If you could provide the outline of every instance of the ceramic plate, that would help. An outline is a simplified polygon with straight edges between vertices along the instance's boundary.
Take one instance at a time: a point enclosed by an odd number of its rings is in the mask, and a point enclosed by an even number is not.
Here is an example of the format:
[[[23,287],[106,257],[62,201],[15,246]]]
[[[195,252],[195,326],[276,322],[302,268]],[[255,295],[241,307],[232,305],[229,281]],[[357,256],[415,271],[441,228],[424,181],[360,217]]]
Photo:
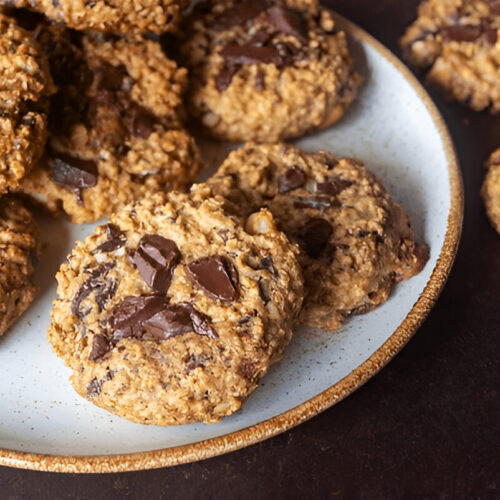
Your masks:
[[[93,232],[94,226],[76,226],[47,219],[41,221],[45,248],[37,278],[41,292],[32,307],[0,342],[0,402],[0,464],[33,469],[73,472],[106,472],[159,467],[202,459],[253,444],[299,424],[343,399],[381,369],[402,347],[417,329],[433,305],[449,273],[459,241],[463,207],[462,184],[454,150],[444,123],[428,96],[408,70],[386,49],[358,27],[339,19],[350,36],[353,50],[366,82],[357,102],[337,126],[299,142],[307,150],[328,149],[338,156],[358,157],[365,160],[412,216],[418,240],[430,245],[430,260],[421,274],[399,285],[387,303],[373,312],[355,318],[335,334],[299,328],[282,361],[273,367],[241,411],[218,424],[163,428],[134,424],[98,408],[77,395],[68,382],[70,372],[52,352],[46,338],[51,303],[56,293],[54,274],[76,241]],[[215,164],[223,158],[225,150],[204,144],[207,159]]]

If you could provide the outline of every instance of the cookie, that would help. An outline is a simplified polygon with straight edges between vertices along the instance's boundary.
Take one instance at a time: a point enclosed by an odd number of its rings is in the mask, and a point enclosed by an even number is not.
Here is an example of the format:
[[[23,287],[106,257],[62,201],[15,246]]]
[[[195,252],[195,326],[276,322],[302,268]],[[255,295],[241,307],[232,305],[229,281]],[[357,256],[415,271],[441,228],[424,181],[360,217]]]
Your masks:
[[[407,30],[400,42],[406,59],[412,65],[423,68],[429,68],[428,80],[441,88],[452,97],[478,111],[487,109],[495,113],[500,111],[500,45],[498,41],[498,30],[500,26],[500,2],[481,0],[428,0],[421,3],[418,14],[418,18]]]
[[[29,33],[18,26],[15,20],[0,13],[0,54],[1,58],[0,79],[0,196],[8,190],[16,187],[21,179],[31,170],[42,154],[46,138],[46,110],[47,98],[54,90],[46,58],[42,50]]]
[[[490,157],[487,163],[487,172],[485,180],[483,184],[481,193],[483,198],[488,216],[494,228],[500,233],[500,149],[497,149]]]
[[[183,110],[182,95],[186,85],[186,70],[167,58],[158,43],[148,40],[136,42],[67,30],[62,27],[45,25],[38,29],[37,36],[49,56],[51,69],[60,91],[51,99],[48,149],[39,166],[21,184],[20,191],[55,212],[62,209],[74,223],[91,222],[108,215],[123,204],[141,198],[149,193],[171,189],[185,189],[194,181],[201,167],[198,150],[192,137],[182,129]]]
[[[176,30],[183,10],[188,6],[189,0],[94,0],[90,1],[84,0],[0,0],[0,4],[10,7],[29,8],[41,13],[53,20],[78,30],[92,30],[133,35],[149,33],[160,33]]]
[[[354,70],[344,31],[340,30],[329,13],[324,11],[317,15],[289,8],[284,2],[225,0],[205,3],[191,15],[184,29],[187,35],[181,47],[183,57],[192,74],[189,102],[191,113],[214,138],[232,141],[278,141],[285,138],[298,137],[315,130],[326,128],[340,119],[356,96],[362,78]],[[292,2],[296,7],[305,2]]]
[[[349,316],[367,312],[386,301],[395,283],[410,278],[422,269],[428,258],[427,247],[415,243],[409,218],[400,206],[394,202],[382,185],[359,161],[349,158],[337,159],[327,152],[308,154],[288,145],[262,145],[248,144],[242,149],[230,154],[217,173],[208,183],[216,194],[222,195],[237,206],[241,215],[249,214],[261,207],[266,207],[273,215],[279,228],[301,247],[300,263],[304,272],[305,286],[304,305],[299,320],[302,324],[327,330],[334,330],[340,327]]]
[[[225,214],[224,200],[213,198],[205,185],[197,185],[189,195],[173,192],[166,195],[158,194],[124,208],[84,242],[78,244],[57,275],[58,292],[48,336],[56,353],[74,370],[70,381],[81,396],[113,413],[143,424],[172,425],[201,421],[215,422],[239,409],[271,364],[279,359],[292,334],[292,326],[300,308],[303,294],[301,271],[296,259],[297,249],[275,227],[272,217],[265,210],[247,219],[245,230],[242,220]]]
[[[35,297],[38,288],[33,284],[34,265],[39,249],[39,234],[37,226],[31,213],[21,201],[8,195],[0,198],[0,336],[6,333],[10,326],[24,313]]]

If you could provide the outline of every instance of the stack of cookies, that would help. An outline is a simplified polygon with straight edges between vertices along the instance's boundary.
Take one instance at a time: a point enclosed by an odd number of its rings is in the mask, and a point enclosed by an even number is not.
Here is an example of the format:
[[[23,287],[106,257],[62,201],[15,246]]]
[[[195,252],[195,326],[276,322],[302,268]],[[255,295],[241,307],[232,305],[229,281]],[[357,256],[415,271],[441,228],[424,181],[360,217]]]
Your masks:
[[[368,312],[387,300],[394,285],[420,272],[428,260],[428,247],[416,243],[408,216],[360,160],[334,157],[330,152],[306,153],[284,142],[327,127],[340,120],[356,96],[362,79],[355,70],[345,35],[331,16],[313,0],[211,0],[189,7],[184,0],[77,1],[11,0],[3,2],[1,43],[3,100],[0,178],[0,198],[0,335],[26,309],[36,291],[32,283],[33,259],[38,249],[36,226],[22,199],[76,224],[109,219],[73,250],[57,274],[58,290],[48,336],[55,351],[73,371],[71,381],[77,393],[109,411],[139,423],[161,425],[216,421],[237,411],[273,363],[281,358],[297,324],[334,332],[352,315]],[[194,184],[204,164],[189,128],[224,141],[244,142],[205,184]]]

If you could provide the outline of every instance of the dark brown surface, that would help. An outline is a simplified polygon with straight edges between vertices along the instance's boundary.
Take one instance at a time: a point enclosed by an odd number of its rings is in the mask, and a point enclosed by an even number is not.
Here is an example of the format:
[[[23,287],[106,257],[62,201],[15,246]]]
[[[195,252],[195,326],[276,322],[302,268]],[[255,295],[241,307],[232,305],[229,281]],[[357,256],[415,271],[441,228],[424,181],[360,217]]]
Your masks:
[[[453,134],[462,164],[466,194],[466,210],[463,240],[455,268],[438,304],[414,339],[388,367],[348,399],[305,424],[273,439],[235,453],[198,463],[162,470],[102,476],[57,475],[0,468],[0,497],[5,498],[29,497],[54,498],[271,498],[441,498],[500,498],[500,448],[499,431],[500,409],[500,306],[500,238],[489,226],[478,195],[483,175],[482,164],[494,148],[500,146],[500,118],[471,112],[456,104],[444,102],[438,94],[432,93]],[[414,17],[417,0],[335,0],[327,3],[366,29],[397,53],[397,39],[406,24]]]

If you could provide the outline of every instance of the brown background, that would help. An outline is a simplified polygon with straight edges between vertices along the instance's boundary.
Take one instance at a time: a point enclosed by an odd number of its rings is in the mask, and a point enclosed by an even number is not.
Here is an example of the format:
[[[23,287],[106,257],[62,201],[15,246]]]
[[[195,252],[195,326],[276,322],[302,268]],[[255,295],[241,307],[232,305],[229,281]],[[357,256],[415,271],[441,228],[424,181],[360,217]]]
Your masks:
[[[63,498],[269,498],[500,498],[499,379],[500,375],[500,238],[489,226],[478,195],[483,175],[482,165],[491,150],[500,145],[500,117],[474,113],[454,103],[446,103],[439,94],[432,93],[452,132],[462,165],[466,195],[466,209],[463,239],[455,267],[438,304],[416,336],[397,358],[377,376],[345,401],[303,425],[273,439],[235,453],[198,463],[155,471],[99,476],[59,475],[0,468],[0,498],[24,497]],[[331,0],[325,3],[362,26],[397,53],[397,38],[414,17],[418,0]]]

